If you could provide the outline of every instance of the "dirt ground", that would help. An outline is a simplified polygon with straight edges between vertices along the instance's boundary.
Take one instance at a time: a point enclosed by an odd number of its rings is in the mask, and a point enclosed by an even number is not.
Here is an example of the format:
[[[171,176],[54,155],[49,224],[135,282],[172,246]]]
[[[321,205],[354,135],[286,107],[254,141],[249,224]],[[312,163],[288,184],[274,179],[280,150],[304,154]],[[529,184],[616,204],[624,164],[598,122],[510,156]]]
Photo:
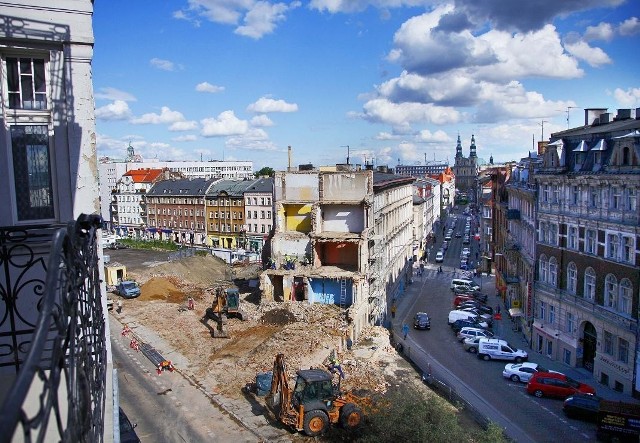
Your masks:
[[[133,263],[127,270],[129,278],[137,281],[141,287],[141,297],[123,301],[127,316],[153,330],[188,359],[191,371],[213,391],[229,397],[242,398],[242,388],[254,382],[257,374],[271,370],[276,354],[284,353],[291,378],[297,369],[324,366],[332,352],[338,353],[346,377],[342,385],[349,388],[376,392],[384,392],[388,387],[387,377],[414,372],[390,345],[387,330],[379,327],[372,327],[365,331],[361,340],[349,351],[343,348],[343,335],[340,329],[342,315],[336,306],[290,302],[261,302],[257,283],[260,267],[253,265],[236,265],[232,268],[216,257],[203,257],[192,257],[172,262],[163,262],[161,258]],[[212,338],[214,322],[203,320],[206,308],[211,306],[215,287],[220,285],[226,287],[236,286],[240,289],[245,321],[229,317],[227,325],[230,338]],[[187,310],[189,296],[194,299],[195,310]],[[126,256],[117,257],[119,262],[128,266]]]

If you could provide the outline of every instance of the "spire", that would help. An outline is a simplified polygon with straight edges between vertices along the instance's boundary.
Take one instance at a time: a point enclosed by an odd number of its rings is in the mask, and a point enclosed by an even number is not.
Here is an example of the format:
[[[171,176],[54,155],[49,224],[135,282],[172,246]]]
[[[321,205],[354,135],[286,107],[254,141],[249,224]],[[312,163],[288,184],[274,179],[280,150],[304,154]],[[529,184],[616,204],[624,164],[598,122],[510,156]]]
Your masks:
[[[491,154],[489,162],[492,166],[493,164],[493,157]]]
[[[470,158],[475,158],[477,157],[476,150],[475,139],[474,135],[472,135],[470,149]]]
[[[458,158],[459,158],[463,157],[461,141],[459,133],[457,139],[456,153],[455,157]]]
[[[126,161],[130,162],[131,160],[132,162],[135,154],[133,146],[132,147],[131,142],[129,142],[129,144],[127,148],[127,156]]]

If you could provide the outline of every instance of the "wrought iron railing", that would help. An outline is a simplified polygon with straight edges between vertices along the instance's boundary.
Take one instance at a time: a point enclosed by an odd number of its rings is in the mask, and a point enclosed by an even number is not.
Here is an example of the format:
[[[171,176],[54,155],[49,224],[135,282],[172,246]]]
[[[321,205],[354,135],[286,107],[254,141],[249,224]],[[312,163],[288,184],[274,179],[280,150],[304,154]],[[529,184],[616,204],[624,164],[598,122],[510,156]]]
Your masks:
[[[106,390],[107,360],[106,325],[101,297],[96,234],[101,225],[101,218],[96,215],[81,215],[77,220],[51,234],[52,228],[20,227],[0,229],[0,271],[5,274],[0,280],[0,294],[2,298],[0,317],[2,377],[13,370],[15,380],[0,408],[0,442],[9,442],[21,432],[23,441],[102,442],[104,434],[104,411]],[[50,245],[49,253],[43,252]]]

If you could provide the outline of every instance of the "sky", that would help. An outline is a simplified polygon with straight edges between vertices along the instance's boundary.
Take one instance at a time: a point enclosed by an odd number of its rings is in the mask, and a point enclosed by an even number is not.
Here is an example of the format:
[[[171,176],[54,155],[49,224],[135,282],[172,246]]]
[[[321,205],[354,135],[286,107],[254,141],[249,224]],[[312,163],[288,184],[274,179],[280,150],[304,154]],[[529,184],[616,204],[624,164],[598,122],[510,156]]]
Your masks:
[[[471,139],[474,135],[479,159],[502,162],[524,158],[540,139],[548,140],[551,133],[584,124],[584,108],[633,109],[640,107],[640,0],[456,0],[447,2],[424,0],[295,0],[287,2],[256,0],[103,0],[95,2],[93,75],[99,157],[124,158],[129,144],[145,159],[174,160],[251,160],[256,171],[265,166],[278,170],[309,163],[317,166],[345,163],[395,166],[454,161],[457,136],[461,138],[464,156],[468,156]]]

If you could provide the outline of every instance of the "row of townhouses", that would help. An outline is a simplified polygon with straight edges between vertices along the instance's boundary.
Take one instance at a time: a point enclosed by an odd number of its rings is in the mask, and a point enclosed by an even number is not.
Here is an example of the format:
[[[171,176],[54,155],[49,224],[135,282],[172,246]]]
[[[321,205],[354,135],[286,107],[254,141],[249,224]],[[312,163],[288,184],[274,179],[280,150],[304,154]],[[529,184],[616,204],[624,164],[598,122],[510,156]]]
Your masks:
[[[598,382],[625,393],[640,396],[640,364],[638,320],[640,285],[640,263],[638,252],[640,241],[640,125],[639,110],[620,109],[615,116],[602,109],[586,109],[584,126],[552,134],[548,143],[539,144],[539,153],[532,153],[517,164],[502,165],[487,169],[479,179],[479,197],[483,202],[483,233],[486,239],[485,254],[488,262],[495,261],[497,290],[507,305],[517,325],[528,338],[532,349],[569,365],[591,371]]]

